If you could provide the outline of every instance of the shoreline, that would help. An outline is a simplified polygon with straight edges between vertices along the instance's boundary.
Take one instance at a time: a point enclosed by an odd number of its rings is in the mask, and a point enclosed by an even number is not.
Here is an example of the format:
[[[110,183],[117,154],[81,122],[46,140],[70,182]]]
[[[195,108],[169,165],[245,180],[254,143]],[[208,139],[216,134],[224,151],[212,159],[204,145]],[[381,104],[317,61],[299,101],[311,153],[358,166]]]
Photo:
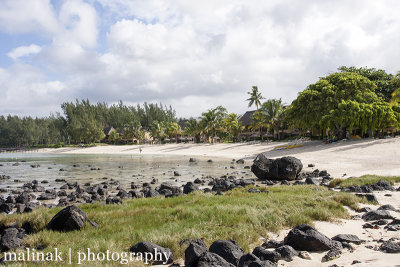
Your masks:
[[[291,142],[246,143],[198,144],[175,144],[153,145],[134,145],[120,146],[112,145],[82,148],[72,148],[42,149],[31,153],[68,154],[99,154],[122,155],[171,155],[193,157],[205,157],[235,159],[244,159],[248,165],[259,153],[266,152],[269,158],[276,158],[286,156],[293,156],[299,158],[305,167],[309,164],[314,164],[319,170],[326,170],[332,175],[337,178],[357,177],[368,174],[394,176],[400,174],[400,166],[397,160],[400,156],[400,137],[387,139],[360,139],[344,141],[345,140],[330,144],[325,144],[321,141],[310,141],[299,143],[303,146],[286,149],[277,149],[279,146],[295,144]],[[138,151],[141,147],[142,152]]]

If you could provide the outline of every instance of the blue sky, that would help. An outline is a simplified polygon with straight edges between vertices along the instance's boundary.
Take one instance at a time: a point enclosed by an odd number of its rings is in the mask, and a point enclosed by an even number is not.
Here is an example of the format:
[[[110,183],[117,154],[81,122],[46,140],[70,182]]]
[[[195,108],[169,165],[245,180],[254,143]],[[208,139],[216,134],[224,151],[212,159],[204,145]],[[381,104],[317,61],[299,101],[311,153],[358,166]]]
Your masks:
[[[180,117],[198,116],[207,109],[220,105],[227,107],[229,111],[241,114],[247,110],[246,93],[253,85],[257,85],[265,98],[281,98],[288,104],[309,84],[334,71],[341,65],[376,67],[393,74],[400,70],[400,20],[398,13],[400,2],[395,0],[374,1],[370,0],[329,0],[325,1],[311,0],[298,1],[292,0],[263,1],[227,0],[216,1],[210,0],[197,1],[185,0],[86,0],[0,0],[0,114],[46,116],[53,112],[60,111],[60,104],[77,98],[112,103],[121,100],[128,104],[148,102],[162,102],[175,108]]]

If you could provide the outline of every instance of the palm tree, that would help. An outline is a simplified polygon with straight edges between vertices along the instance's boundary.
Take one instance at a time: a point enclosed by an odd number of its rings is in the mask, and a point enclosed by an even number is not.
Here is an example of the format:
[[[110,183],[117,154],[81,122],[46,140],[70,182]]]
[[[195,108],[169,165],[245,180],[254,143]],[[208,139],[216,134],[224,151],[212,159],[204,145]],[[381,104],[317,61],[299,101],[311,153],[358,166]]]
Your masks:
[[[252,122],[250,126],[251,129],[255,131],[259,130],[260,139],[263,140],[262,133],[262,128],[266,128],[270,126],[269,125],[266,118],[264,112],[263,114],[262,110],[258,110],[250,117],[252,118]]]
[[[216,136],[216,132],[222,128],[223,121],[227,114],[227,110],[223,107],[219,106],[213,109],[209,109],[207,112],[203,113],[201,118],[200,125],[201,130],[209,137],[211,133],[212,137]]]
[[[161,143],[161,138],[165,135],[164,130],[162,126],[158,121],[153,121],[151,124],[151,133],[152,137],[156,139]]]
[[[182,132],[181,128],[178,123],[174,122],[169,122],[167,128],[168,136],[169,134],[170,138],[175,137],[177,144],[178,142],[178,135],[182,133]]]
[[[248,107],[250,107],[254,104],[255,105],[257,110],[258,110],[258,107],[261,106],[261,100],[264,99],[259,91],[257,86],[252,86],[252,90],[248,92],[247,93],[251,96],[246,100],[249,101]]]
[[[188,136],[194,137],[196,139],[196,143],[199,139],[199,137],[200,131],[199,122],[195,119],[194,118],[190,118],[186,123],[185,126],[184,133]]]
[[[280,139],[280,135],[279,132],[282,125],[283,104],[281,99],[270,99],[265,102],[262,105],[261,109],[266,121],[274,130],[274,138],[276,132],[277,134],[278,139]]]
[[[236,138],[240,132],[244,127],[241,124],[238,117],[235,113],[232,113],[228,115],[225,120],[225,127],[228,134],[228,142],[231,137],[233,142],[235,137]]]

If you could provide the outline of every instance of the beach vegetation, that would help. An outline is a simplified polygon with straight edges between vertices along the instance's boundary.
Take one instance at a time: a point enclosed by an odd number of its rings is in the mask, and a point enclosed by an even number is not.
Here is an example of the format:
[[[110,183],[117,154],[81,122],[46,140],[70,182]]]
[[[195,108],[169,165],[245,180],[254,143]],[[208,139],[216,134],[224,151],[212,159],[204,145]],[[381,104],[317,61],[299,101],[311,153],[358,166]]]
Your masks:
[[[400,176],[389,176],[369,175],[362,175],[364,176],[356,177],[352,177],[345,179],[341,179],[337,178],[332,180],[329,184],[329,187],[333,188],[339,186],[343,187],[354,186],[360,186],[368,184],[369,185],[379,182],[381,180],[386,181],[392,184],[393,185],[397,183],[400,183]]]
[[[54,250],[55,246],[60,251],[68,252],[69,247],[75,255],[79,250],[89,248],[94,252],[117,251],[128,251],[129,247],[140,241],[150,241],[165,247],[171,248],[177,257],[182,257],[186,247],[178,245],[181,240],[186,239],[202,238],[208,245],[218,239],[233,239],[248,252],[260,243],[260,237],[268,237],[269,232],[276,232],[285,228],[290,228],[302,223],[313,224],[314,220],[335,221],[341,218],[350,218],[344,206],[348,206],[354,209],[358,209],[358,203],[363,200],[351,194],[332,191],[322,187],[306,185],[298,186],[277,186],[263,189],[261,193],[247,193],[248,188],[229,191],[220,196],[207,193],[195,192],[191,194],[172,198],[153,198],[125,200],[123,205],[105,205],[101,203],[79,205],[89,219],[99,224],[99,228],[94,228],[87,223],[83,230],[63,233],[45,230],[47,224],[62,207],[52,209],[40,208],[30,213],[6,215],[0,215],[0,225],[8,225],[16,222],[20,226],[29,223],[33,233],[24,238],[24,245],[31,248],[41,248],[44,253]]]

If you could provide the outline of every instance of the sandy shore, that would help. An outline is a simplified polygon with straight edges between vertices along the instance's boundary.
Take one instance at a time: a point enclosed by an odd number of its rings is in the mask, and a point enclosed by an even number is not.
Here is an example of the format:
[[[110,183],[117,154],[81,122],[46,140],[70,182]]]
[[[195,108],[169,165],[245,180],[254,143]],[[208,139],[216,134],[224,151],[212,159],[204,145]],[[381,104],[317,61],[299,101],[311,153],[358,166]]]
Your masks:
[[[89,154],[164,155],[199,156],[209,157],[234,158],[236,159],[243,158],[247,160],[249,165],[256,155],[262,152],[267,152],[271,158],[286,156],[294,156],[300,159],[304,165],[312,163],[320,170],[326,170],[335,177],[341,177],[360,176],[364,174],[391,175],[400,175],[400,138],[377,140],[369,139],[341,141],[333,144],[325,144],[320,141],[311,141],[302,143],[303,146],[289,149],[276,149],[277,146],[287,145],[290,143],[284,142],[256,143],[252,144],[247,143],[225,144],[177,144],[155,145],[109,146],[101,146],[86,148],[73,148],[45,149],[38,151],[48,153]]]

